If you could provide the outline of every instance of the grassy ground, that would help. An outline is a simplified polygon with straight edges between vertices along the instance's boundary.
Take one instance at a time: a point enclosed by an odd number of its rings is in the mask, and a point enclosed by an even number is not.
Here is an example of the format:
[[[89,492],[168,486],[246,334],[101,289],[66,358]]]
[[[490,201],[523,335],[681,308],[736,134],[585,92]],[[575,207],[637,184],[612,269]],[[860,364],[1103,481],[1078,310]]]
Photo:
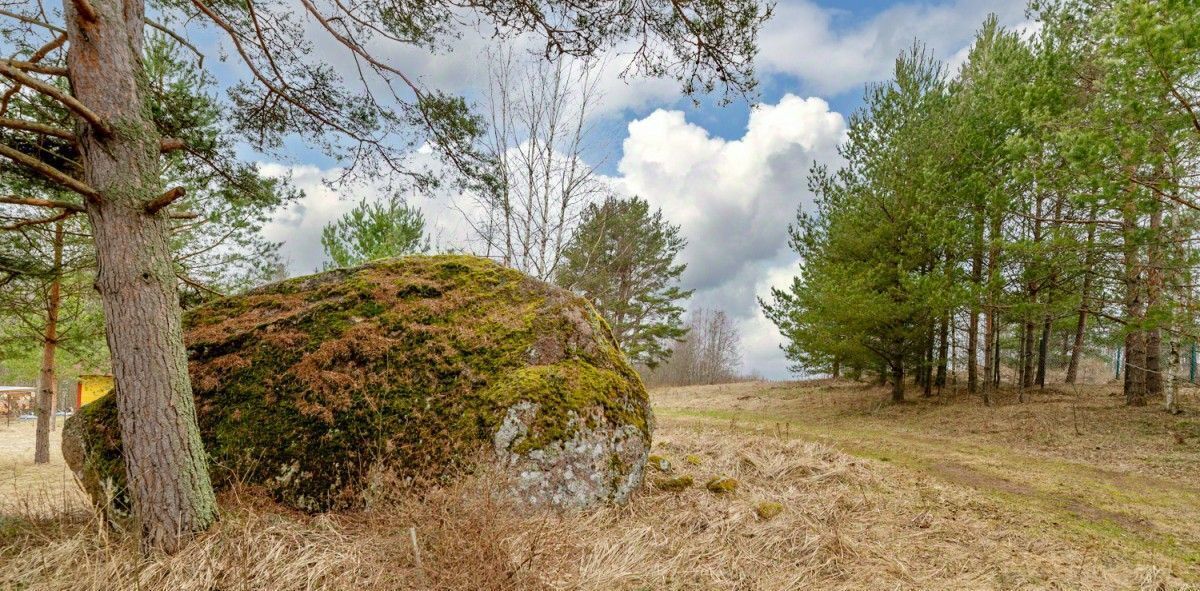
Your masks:
[[[992,409],[967,396],[934,397],[903,405],[887,404],[885,390],[848,382],[828,381],[791,384],[747,384],[662,390],[655,397],[660,418],[687,425],[721,424],[733,429],[772,432],[823,443],[898,471],[979,493],[995,511],[1018,516],[1029,533],[1043,532],[1082,548],[1092,548],[1120,560],[1158,566],[1191,581],[1200,580],[1200,421],[1195,414],[1173,417],[1156,407],[1126,409],[1116,387],[1059,388],[1034,393],[1027,404],[1018,404],[1013,393],[1005,391]],[[1196,392],[1187,392],[1187,405],[1196,409]]]
[[[1127,411],[1106,389],[1038,394],[1030,404],[1018,405],[1006,398],[996,408],[984,408],[966,398],[941,398],[898,406],[881,404],[885,391],[839,381],[785,384],[758,383],[661,390],[652,394],[659,420],[654,452],[670,462],[668,471],[651,470],[645,486],[627,506],[558,516],[529,515],[501,503],[494,493],[503,483],[482,475],[421,496],[404,494],[359,513],[307,516],[280,509],[249,489],[224,494],[219,525],[175,556],[141,555],[130,536],[102,529],[85,509],[60,461],[44,469],[30,466],[32,427],[0,429],[0,491],[0,589],[290,590],[311,589],[544,589],[631,590],[736,589],[1190,589],[1200,578],[1197,562],[1200,515],[1200,438],[1195,415],[1171,418],[1154,409]],[[733,492],[711,493],[704,484],[713,477],[731,477],[739,483]],[[668,491],[671,478],[691,477],[692,485]],[[782,511],[768,519],[758,514],[772,502]]]

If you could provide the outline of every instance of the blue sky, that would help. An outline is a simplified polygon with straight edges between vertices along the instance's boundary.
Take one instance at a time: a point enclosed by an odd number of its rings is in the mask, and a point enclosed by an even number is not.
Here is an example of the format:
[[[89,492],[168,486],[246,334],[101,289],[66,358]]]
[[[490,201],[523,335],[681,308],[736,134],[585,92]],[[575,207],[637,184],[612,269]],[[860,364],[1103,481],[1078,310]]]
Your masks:
[[[814,162],[837,164],[836,147],[844,135],[846,117],[861,104],[863,85],[887,79],[896,56],[918,38],[953,67],[963,60],[975,31],[989,13],[997,13],[1003,26],[1025,27],[1024,0],[867,1],[782,0],[760,37],[761,52],[755,64],[762,90],[756,107],[741,101],[722,107],[705,98],[697,106],[670,81],[603,79],[605,98],[594,117],[596,141],[588,157],[623,192],[640,194],[681,227],[689,244],[682,257],[689,266],[683,283],[696,291],[691,305],[725,310],[736,321],[743,338],[743,369],[771,378],[787,378],[791,375],[779,349],[780,337],[759,311],[756,299],[789,282],[798,260],[787,248],[786,228],[798,209],[812,204],[805,177]],[[362,197],[379,197],[371,187],[326,188],[320,181],[338,164],[293,140],[286,157],[256,157],[271,173],[288,174],[309,195],[266,227],[267,236],[284,242],[283,251],[294,273],[310,272],[320,264],[319,229]],[[486,83],[480,57],[489,42],[467,30],[453,51],[432,56],[420,51],[401,51],[392,56],[394,64],[421,77],[430,86],[476,98]],[[464,228],[452,196],[414,196],[437,231],[436,239],[446,246],[463,246]],[[224,67],[218,74],[225,84],[238,72]],[[205,35],[203,46],[216,44]]]

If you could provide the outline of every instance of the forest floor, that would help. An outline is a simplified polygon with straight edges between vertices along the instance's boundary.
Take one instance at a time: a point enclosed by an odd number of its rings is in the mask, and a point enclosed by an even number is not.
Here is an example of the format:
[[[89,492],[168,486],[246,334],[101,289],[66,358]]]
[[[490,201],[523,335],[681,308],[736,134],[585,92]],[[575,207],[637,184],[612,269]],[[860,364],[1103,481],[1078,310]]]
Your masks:
[[[1200,589],[1200,395],[1188,391],[1185,415],[1171,416],[1154,407],[1127,410],[1110,386],[1043,390],[1021,405],[1006,391],[990,409],[966,395],[946,395],[893,406],[884,389],[850,382],[828,381],[752,383],[654,390],[652,396],[658,422],[653,453],[671,461],[669,472],[649,470],[646,484],[628,505],[558,516],[531,515],[505,505],[493,494],[501,484],[484,476],[359,512],[312,516],[286,511],[248,490],[225,492],[219,524],[175,556],[143,555],[129,536],[104,530],[89,513],[55,447],[50,466],[32,466],[32,424],[0,424],[0,589],[290,590],[311,589],[570,589],[651,591],[695,589]],[[718,495],[704,485],[716,475],[736,478],[737,490]],[[663,490],[664,479],[684,476],[695,482],[681,491]],[[765,503],[778,503],[779,515],[764,519]]]

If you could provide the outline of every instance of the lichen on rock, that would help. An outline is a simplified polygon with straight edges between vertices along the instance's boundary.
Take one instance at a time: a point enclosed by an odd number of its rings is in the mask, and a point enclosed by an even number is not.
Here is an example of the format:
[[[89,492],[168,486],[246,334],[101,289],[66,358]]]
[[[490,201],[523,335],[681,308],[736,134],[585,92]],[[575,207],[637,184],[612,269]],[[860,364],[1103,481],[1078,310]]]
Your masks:
[[[580,507],[608,501],[623,502],[641,482],[654,423],[643,384],[617,348],[607,325],[585,301],[569,293],[482,258],[454,255],[404,257],[283,281],[198,307],[185,313],[185,338],[199,422],[215,484],[222,487],[236,481],[263,487],[281,502],[308,512],[359,506],[370,475],[386,472],[415,485],[444,481],[474,468],[482,456],[511,476],[515,497],[535,506]],[[127,507],[115,401],[111,395],[84,408],[64,429],[64,455],[93,499]]]
[[[660,472],[667,473],[672,472],[672,465],[669,459],[662,456],[651,454],[647,460],[647,464]]]

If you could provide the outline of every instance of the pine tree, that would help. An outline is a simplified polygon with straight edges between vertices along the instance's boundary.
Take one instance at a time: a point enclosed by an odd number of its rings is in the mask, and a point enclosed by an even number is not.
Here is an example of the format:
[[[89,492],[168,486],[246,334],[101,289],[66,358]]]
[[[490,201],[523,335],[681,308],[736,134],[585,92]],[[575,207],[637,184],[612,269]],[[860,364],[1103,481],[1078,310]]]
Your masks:
[[[419,208],[407,204],[400,198],[393,196],[383,202],[369,202],[364,199],[357,206],[337,220],[325,226],[322,231],[321,242],[326,255],[330,259],[325,265],[326,269],[351,267],[373,260],[429,251],[429,239],[425,235],[425,219]]]
[[[563,261],[554,279],[560,286],[577,292],[589,300],[609,323],[620,348],[632,362],[654,368],[671,354],[670,345],[687,334],[681,319],[682,303],[693,291],[680,289],[679,280],[687,266],[675,261],[687,242],[680,236],[679,227],[668,222],[659,210],[651,211],[648,202],[635,196],[628,199],[608,198],[601,204],[591,204],[583,212],[579,226],[563,253]]]

